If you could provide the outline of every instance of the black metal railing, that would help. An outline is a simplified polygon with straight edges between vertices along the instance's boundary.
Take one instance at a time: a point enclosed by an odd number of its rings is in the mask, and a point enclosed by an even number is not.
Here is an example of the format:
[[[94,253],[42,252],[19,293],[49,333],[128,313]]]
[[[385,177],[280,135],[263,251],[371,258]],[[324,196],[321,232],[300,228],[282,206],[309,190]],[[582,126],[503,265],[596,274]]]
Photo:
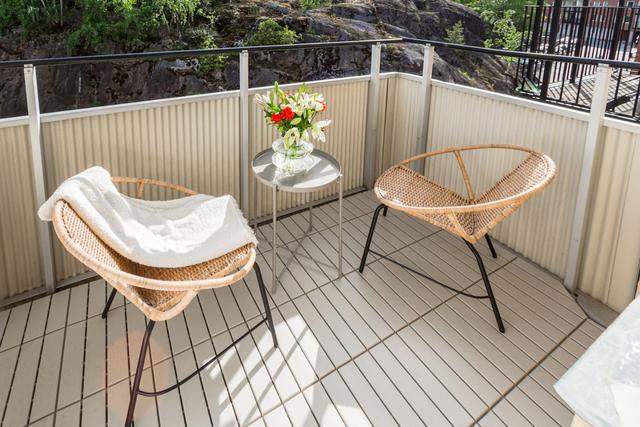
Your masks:
[[[536,51],[524,51],[533,48],[530,44],[532,39],[523,37],[523,50],[516,51],[452,43],[436,40],[409,38],[398,38],[292,44],[288,45],[244,46],[208,49],[131,53],[51,58],[41,58],[0,61],[0,68],[14,68],[29,65],[37,66],[48,65],[89,64],[103,62],[185,58],[224,54],[238,54],[244,51],[252,52],[279,51],[298,49],[318,49],[410,43],[435,46],[439,48],[518,59],[518,64],[516,80],[518,93],[580,109],[589,108],[591,92],[595,80],[589,72],[594,73],[598,65],[608,65],[614,69],[614,76],[607,113],[626,119],[638,120],[640,107],[638,100],[640,96],[640,62],[633,62],[634,56],[629,54],[611,55],[606,58],[595,56],[587,57],[568,54],[572,47],[558,49],[553,53],[544,53],[539,44]],[[550,84],[548,96],[543,97],[534,89],[523,87],[522,78],[528,71],[530,66],[533,70],[533,75],[540,75],[544,67],[552,67],[553,75],[567,76],[571,70],[577,69],[574,97],[569,98],[567,86]],[[585,48],[576,53],[593,53],[594,51]],[[632,8],[636,18],[640,12],[640,8]],[[530,10],[524,20],[532,20]],[[542,32],[538,39],[543,40]],[[619,8],[600,8],[604,9],[621,9]],[[568,11],[567,16],[573,16]],[[569,30],[563,30],[559,35]]]
[[[0,68],[19,67],[26,65],[40,66],[45,65],[59,65],[86,64],[102,62],[167,59],[172,59],[227,54],[238,54],[244,51],[253,52],[270,52],[303,49],[334,48],[346,47],[369,46],[377,44],[394,44],[404,42],[403,38],[388,38],[386,39],[374,39],[350,41],[319,42],[278,45],[246,46],[223,47],[221,48],[147,52],[81,56],[49,58],[27,59],[4,61],[0,61]]]
[[[524,14],[523,36],[520,50],[535,53],[558,54],[600,60],[613,60],[625,62],[636,61],[638,38],[640,34],[640,7],[565,6],[558,8],[551,6],[526,6]],[[593,90],[597,65],[592,63],[572,63],[524,58],[518,60],[516,74],[516,88],[520,93],[547,101],[559,103],[579,108],[588,108]],[[616,67],[614,74],[614,84],[610,91],[608,112],[621,117],[636,119],[638,115],[638,97],[640,93],[640,76],[629,67]]]

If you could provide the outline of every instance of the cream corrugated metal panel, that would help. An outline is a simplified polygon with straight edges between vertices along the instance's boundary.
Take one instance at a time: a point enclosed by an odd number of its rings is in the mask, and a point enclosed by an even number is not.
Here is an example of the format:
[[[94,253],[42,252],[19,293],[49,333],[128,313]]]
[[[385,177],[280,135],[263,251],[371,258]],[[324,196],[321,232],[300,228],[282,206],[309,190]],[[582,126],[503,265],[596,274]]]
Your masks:
[[[557,179],[548,189],[525,204],[519,211],[497,227],[492,236],[554,273],[560,275],[564,274],[569,240],[586,131],[586,122],[569,116],[550,113],[534,105],[530,107],[483,96],[464,90],[456,85],[441,83],[433,86],[428,141],[428,150],[435,150],[452,146],[496,143],[522,145],[548,154],[558,165]],[[509,152],[486,151],[465,159],[468,164],[470,174],[476,188],[485,189],[517,162],[518,157]],[[465,195],[463,180],[454,161],[427,162],[425,174]]]
[[[393,130],[393,121],[388,119],[388,112],[394,111],[393,104],[390,108],[387,104],[395,102],[394,94],[395,92],[395,86],[397,79],[395,75],[393,77],[385,78],[380,81],[378,120],[378,138],[376,144],[375,171],[375,177],[379,176],[388,166],[385,165],[385,160],[392,147],[392,145],[386,141],[392,140]]]
[[[395,104],[395,96],[397,89],[398,80],[397,75],[395,75],[382,81],[380,93],[381,103],[379,106],[379,112],[384,113],[379,119],[378,139],[377,144],[375,162],[375,178],[379,176],[388,168],[392,165],[391,159],[394,148],[395,134],[394,118]]]
[[[0,128],[0,148],[2,152],[0,159],[0,200],[2,200],[2,212],[0,216],[0,299],[8,297],[42,286],[41,261],[36,227],[37,221],[32,170],[28,126],[16,126],[12,127]]]
[[[416,154],[416,140],[419,127],[419,121],[418,112],[420,89],[421,84],[420,82],[399,76],[397,79],[393,102],[394,110],[388,114],[392,121],[394,139],[393,140],[393,148],[389,154],[388,166],[393,165],[403,160]]]
[[[49,192],[53,191],[64,179],[94,165],[101,165],[115,175],[153,178],[186,186],[200,192],[210,194],[230,194],[239,198],[239,99],[235,96],[225,98],[179,104],[43,123],[43,139]],[[73,276],[87,270],[65,252],[55,238],[56,275],[59,280]],[[154,190],[147,195],[150,199],[160,199],[176,195]]]
[[[640,259],[640,134],[606,127],[602,155],[600,156],[599,169],[594,178],[592,202],[579,278],[579,289],[604,303],[615,310],[622,311],[634,297]]]
[[[368,83],[364,80],[354,82],[339,82],[310,86],[311,90],[320,92],[324,95],[329,108],[322,118],[332,119],[332,123],[326,130],[327,143],[316,143],[317,148],[327,152],[336,157],[342,166],[344,177],[344,191],[363,187],[363,164]],[[250,159],[259,152],[270,147],[277,136],[276,130],[265,123],[263,112],[251,99],[250,106]],[[258,188],[258,217],[271,214],[271,204],[272,196],[271,189],[259,183]],[[278,196],[278,207],[281,211],[304,203],[304,195],[281,192]],[[311,197],[315,200],[337,194],[338,188],[334,185],[327,189],[313,193]],[[253,195],[255,180],[251,175],[250,180],[250,203],[253,204]],[[285,89],[294,89],[296,85],[285,85]]]

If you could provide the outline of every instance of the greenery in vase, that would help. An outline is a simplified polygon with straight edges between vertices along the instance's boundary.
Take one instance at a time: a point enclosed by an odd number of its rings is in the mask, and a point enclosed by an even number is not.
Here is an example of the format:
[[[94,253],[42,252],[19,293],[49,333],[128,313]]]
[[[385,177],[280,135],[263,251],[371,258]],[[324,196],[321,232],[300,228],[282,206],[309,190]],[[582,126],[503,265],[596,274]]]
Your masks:
[[[315,121],[316,117],[327,109],[327,105],[322,94],[308,92],[306,87],[303,83],[296,92],[286,92],[281,89],[276,81],[273,89],[263,95],[259,94],[255,96],[255,101],[263,110],[266,123],[275,127],[283,139],[284,147],[287,152],[296,150],[302,141],[316,141],[325,142],[325,136],[324,129],[332,122],[329,120]]]

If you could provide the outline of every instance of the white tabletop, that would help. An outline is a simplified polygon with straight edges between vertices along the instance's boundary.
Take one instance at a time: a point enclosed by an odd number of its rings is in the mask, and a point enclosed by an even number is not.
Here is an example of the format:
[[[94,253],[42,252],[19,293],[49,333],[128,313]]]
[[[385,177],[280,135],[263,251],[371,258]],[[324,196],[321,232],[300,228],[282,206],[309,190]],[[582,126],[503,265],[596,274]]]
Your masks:
[[[313,159],[312,166],[306,171],[293,174],[286,174],[278,170],[271,160],[274,153],[272,149],[266,149],[255,156],[252,162],[252,167],[256,178],[264,184],[272,187],[277,186],[278,190],[290,192],[308,192],[321,189],[329,185],[338,180],[341,175],[341,170],[340,165],[334,157],[320,150],[315,149],[309,156]]]

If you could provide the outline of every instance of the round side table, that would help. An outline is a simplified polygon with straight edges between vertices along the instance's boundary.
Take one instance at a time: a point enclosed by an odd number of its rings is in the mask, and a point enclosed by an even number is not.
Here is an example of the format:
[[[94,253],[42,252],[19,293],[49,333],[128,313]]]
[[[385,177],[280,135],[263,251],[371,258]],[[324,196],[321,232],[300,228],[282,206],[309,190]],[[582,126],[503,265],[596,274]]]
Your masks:
[[[312,228],[313,218],[313,207],[310,195],[314,192],[325,188],[335,182],[339,183],[339,207],[338,230],[339,237],[338,260],[338,277],[342,277],[342,203],[343,189],[341,168],[339,162],[332,156],[320,150],[315,149],[310,155],[313,161],[311,166],[307,171],[294,174],[287,174],[278,170],[271,160],[273,153],[273,149],[266,149],[255,156],[252,162],[252,169],[257,180],[273,189],[272,214],[272,292],[276,291],[278,282],[277,267],[277,234],[276,230],[277,216],[277,192],[307,193],[309,217],[308,221],[309,226],[301,240],[307,237]],[[254,209],[257,215],[257,189],[254,193]]]

